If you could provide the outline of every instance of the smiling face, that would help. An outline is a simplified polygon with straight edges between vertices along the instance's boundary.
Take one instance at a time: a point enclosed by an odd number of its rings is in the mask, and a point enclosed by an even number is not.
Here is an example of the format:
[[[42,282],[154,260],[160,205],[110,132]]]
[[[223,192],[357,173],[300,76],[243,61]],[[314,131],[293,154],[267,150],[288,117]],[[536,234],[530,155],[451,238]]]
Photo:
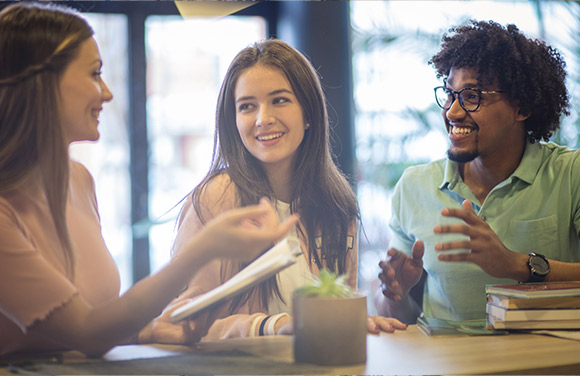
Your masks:
[[[290,171],[298,148],[303,140],[306,127],[302,109],[285,75],[277,69],[261,65],[256,65],[247,69],[241,74],[236,83],[234,93],[236,109],[236,123],[239,134],[245,147],[255,158],[259,160],[267,171]]]
[[[99,137],[98,126],[99,122],[98,118],[104,103],[112,100],[112,94],[101,77],[102,60],[96,42],[92,37],[81,44],[78,55],[66,68],[61,78],[59,87],[61,100],[60,113],[64,134],[67,144],[77,141],[96,141]]]
[[[475,112],[467,112],[461,106],[457,98],[448,110],[441,110],[450,141],[448,155],[450,159],[462,163],[469,162],[479,157],[499,157],[524,141],[524,132],[523,121],[526,117],[518,113],[519,109],[508,101],[504,94],[481,94],[481,106]],[[458,91],[464,88],[478,88],[482,90],[500,90],[500,87],[479,87],[475,69],[458,69],[452,68],[446,83],[446,87],[452,90]]]

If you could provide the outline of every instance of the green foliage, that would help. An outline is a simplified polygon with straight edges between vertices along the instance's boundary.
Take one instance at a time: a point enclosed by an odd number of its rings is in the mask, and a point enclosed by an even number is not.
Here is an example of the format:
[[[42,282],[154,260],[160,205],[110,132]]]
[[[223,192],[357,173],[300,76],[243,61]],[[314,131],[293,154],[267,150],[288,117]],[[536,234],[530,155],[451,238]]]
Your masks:
[[[311,297],[332,298],[346,298],[354,296],[354,292],[346,282],[347,276],[346,274],[338,275],[326,269],[322,269],[318,277],[310,275],[311,283],[296,290],[294,294]]]

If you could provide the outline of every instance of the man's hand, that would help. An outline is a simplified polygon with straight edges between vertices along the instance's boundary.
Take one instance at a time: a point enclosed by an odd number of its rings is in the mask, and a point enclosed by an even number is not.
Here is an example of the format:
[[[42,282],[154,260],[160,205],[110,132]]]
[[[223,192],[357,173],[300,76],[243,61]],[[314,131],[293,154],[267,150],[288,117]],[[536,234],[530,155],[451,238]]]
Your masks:
[[[413,246],[412,253],[412,258],[393,248],[389,249],[387,253],[388,259],[379,263],[379,266],[382,270],[378,277],[381,282],[382,293],[391,300],[400,301],[420,279],[423,269],[423,262],[422,258],[424,253],[424,243],[421,241],[416,241]]]
[[[459,218],[466,223],[462,224],[440,225],[434,227],[434,233],[441,234],[449,234],[453,233],[467,235],[469,239],[440,243],[435,244],[435,250],[439,252],[438,259],[442,261],[455,262],[471,262],[479,266],[489,275],[499,278],[510,278],[519,280],[523,272],[523,278],[530,272],[526,270],[526,262],[527,256],[509,250],[502,242],[490,226],[475,214],[470,201],[466,200],[462,202],[462,209],[444,208],[441,213],[443,216]],[[469,249],[469,253],[446,254],[445,251],[456,250],[458,249]]]

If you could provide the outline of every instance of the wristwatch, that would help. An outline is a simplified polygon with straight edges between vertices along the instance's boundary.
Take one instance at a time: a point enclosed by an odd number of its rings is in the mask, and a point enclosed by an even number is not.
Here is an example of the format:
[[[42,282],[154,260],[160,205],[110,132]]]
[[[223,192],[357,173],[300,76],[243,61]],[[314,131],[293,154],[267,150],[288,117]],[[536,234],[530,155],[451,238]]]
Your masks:
[[[543,282],[550,271],[550,266],[548,261],[544,255],[534,252],[530,252],[527,264],[530,271],[530,277],[528,282]]]

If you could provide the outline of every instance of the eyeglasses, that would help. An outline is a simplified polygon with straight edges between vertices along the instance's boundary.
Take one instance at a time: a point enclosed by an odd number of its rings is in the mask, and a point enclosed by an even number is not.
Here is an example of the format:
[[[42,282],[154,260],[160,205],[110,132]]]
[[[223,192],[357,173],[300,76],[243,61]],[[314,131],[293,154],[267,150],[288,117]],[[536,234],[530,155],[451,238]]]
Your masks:
[[[505,91],[485,91],[474,88],[464,88],[458,91],[451,90],[443,86],[434,87],[435,96],[437,104],[443,109],[446,110],[450,109],[456,98],[457,97],[462,108],[468,112],[473,112],[477,110],[481,103],[481,94],[488,94],[505,93]]]

